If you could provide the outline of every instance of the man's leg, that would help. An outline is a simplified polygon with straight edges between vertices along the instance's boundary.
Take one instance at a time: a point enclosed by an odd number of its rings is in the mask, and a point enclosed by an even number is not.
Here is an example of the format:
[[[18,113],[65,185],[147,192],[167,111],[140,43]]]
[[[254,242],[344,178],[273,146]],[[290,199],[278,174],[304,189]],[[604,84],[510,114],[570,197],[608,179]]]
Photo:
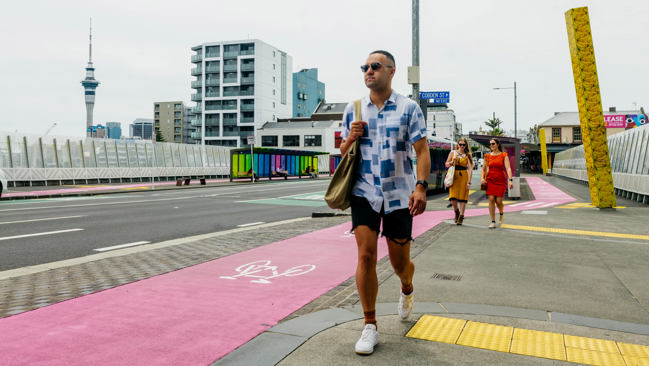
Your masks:
[[[385,216],[383,222],[383,234],[387,240],[390,261],[396,274],[399,278],[401,283],[401,288],[399,300],[398,311],[400,318],[404,320],[409,318],[412,312],[414,302],[413,283],[413,279],[415,268],[414,264],[410,258],[410,250],[412,230],[412,217],[407,209],[400,209]]]
[[[357,244],[358,254],[358,260],[356,272],[356,282],[361,302],[365,315],[365,324],[376,324],[375,311],[375,307],[378,290],[378,280],[376,272],[377,256],[377,249],[378,233],[363,224],[354,229]]]
[[[388,238],[387,240],[390,260],[396,275],[398,276],[401,282],[401,289],[404,294],[409,294],[412,292],[413,288],[412,280],[414,275],[415,267],[410,258],[410,248],[411,242],[407,239],[397,239],[393,240]],[[402,243],[406,242],[405,244],[401,245],[396,242]]]

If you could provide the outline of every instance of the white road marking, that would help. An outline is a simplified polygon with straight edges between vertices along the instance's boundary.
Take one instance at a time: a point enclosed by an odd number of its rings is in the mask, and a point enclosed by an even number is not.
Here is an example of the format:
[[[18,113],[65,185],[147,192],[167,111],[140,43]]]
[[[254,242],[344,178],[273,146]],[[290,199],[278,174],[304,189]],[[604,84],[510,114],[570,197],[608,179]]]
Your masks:
[[[61,233],[81,231],[85,230],[80,228],[74,228],[76,229],[71,229],[55,231],[37,233],[20,235],[14,236],[4,237],[0,237],[0,241],[7,240],[23,238],[30,237],[48,235],[56,234]]]
[[[245,224],[237,225],[237,227],[244,227],[258,225],[265,223],[263,222],[253,222],[255,223],[251,223]]]
[[[46,218],[27,220],[12,221],[6,222],[0,222],[0,225],[9,224],[21,223],[32,222],[41,221],[56,220],[65,219],[76,218],[85,217],[85,215],[80,215],[76,216],[68,216],[60,217]]]
[[[529,211],[523,211],[519,212],[522,214],[531,215],[547,215],[548,211],[536,210],[538,211],[531,211],[527,210]]]
[[[164,201],[185,200],[195,198],[201,198],[206,195],[189,195],[177,197],[166,198],[151,200],[152,199],[107,202],[103,202],[83,204],[61,205],[55,206],[25,207],[10,209],[0,209],[0,212],[7,212],[45,209],[66,208],[98,206],[113,205],[129,205],[143,203],[155,203]],[[260,187],[259,188],[247,186],[246,191],[247,194],[278,190],[282,188],[278,185],[274,185],[271,187],[264,188]],[[241,191],[241,187],[234,187],[232,188],[222,188],[223,191],[232,191],[236,192]],[[302,184],[307,185],[307,183],[290,182],[281,185],[283,186],[291,184]],[[32,203],[36,201],[26,201],[20,200],[19,202],[25,204]],[[85,197],[82,199],[90,199],[94,196]],[[123,198],[124,196],[120,194],[118,198]],[[11,205],[16,203],[10,201]],[[312,184],[315,184],[319,182],[313,182]],[[38,200],[41,204],[43,201]]]
[[[148,244],[151,242],[147,241],[138,241],[140,242],[136,242],[124,244],[101,248],[95,249],[93,250],[101,252],[130,247],[144,244]]]

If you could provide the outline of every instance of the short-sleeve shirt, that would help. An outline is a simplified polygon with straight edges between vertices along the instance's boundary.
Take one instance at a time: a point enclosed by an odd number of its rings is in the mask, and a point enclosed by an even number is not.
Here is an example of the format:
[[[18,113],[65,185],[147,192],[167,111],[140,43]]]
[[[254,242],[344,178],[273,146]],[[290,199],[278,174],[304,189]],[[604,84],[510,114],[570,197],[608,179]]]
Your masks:
[[[368,123],[365,127],[363,135],[360,139],[360,147],[362,159],[359,170],[357,180],[352,192],[353,195],[366,198],[375,212],[380,212],[382,207],[388,213],[399,209],[408,208],[410,196],[416,187],[416,177],[411,156],[412,145],[417,141],[426,137],[426,123],[420,107],[412,100],[394,91],[380,110],[371,101],[369,94],[362,99],[362,120]],[[354,119],[354,110],[353,103],[349,103],[345,109],[343,116],[341,137],[347,140],[351,123]]]

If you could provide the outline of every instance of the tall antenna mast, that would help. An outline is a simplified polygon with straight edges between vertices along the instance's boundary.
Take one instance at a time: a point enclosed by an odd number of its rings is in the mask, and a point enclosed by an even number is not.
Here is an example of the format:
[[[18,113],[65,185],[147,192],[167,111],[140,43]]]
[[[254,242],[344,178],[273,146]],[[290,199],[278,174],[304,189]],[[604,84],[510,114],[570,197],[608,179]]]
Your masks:
[[[91,63],[92,53],[92,19],[90,16],[90,24],[89,41],[89,63]]]

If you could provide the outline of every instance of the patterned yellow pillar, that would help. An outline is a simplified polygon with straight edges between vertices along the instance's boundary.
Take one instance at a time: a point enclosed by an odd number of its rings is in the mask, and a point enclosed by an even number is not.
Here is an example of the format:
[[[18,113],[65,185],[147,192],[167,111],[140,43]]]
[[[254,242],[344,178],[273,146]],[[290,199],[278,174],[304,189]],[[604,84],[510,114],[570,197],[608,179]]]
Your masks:
[[[541,145],[541,149],[542,169],[543,175],[546,175],[548,172],[547,150],[547,149],[545,133],[545,128],[540,128],[539,131],[539,140]]]
[[[565,13],[575,86],[577,98],[585,157],[592,205],[599,208],[611,208],[616,204],[604,121],[593,46],[587,6],[570,10]]]

